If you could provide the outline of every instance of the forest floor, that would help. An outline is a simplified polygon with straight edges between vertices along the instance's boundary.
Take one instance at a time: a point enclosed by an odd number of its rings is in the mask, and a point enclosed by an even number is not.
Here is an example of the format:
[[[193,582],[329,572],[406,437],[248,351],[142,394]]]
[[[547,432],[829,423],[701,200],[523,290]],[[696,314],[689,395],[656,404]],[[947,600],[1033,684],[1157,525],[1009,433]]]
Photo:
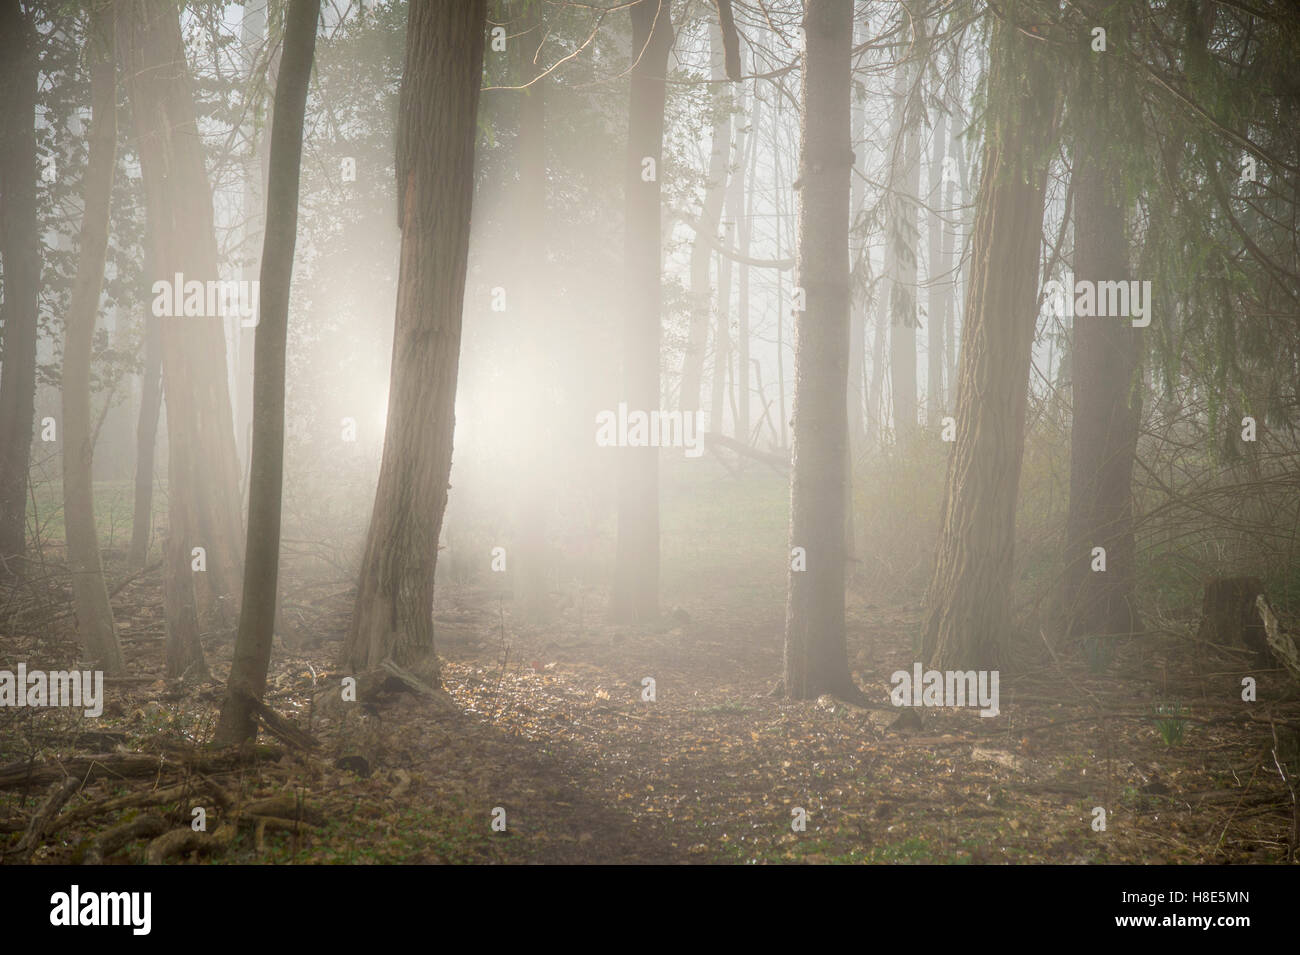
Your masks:
[[[284,594],[310,638],[277,643],[266,701],[320,741],[312,752],[275,741],[222,761],[201,749],[215,723],[232,648],[227,638],[206,640],[214,680],[188,685],[164,679],[161,583],[157,571],[130,580],[113,598],[131,677],[110,682],[103,716],[90,721],[65,710],[0,710],[0,849],[6,862],[83,862],[106,832],[133,824],[142,835],[106,841],[107,862],[141,862],[158,831],[189,830],[195,807],[205,808],[208,834],[239,817],[226,839],[196,837],[172,858],[219,862],[344,863],[1280,863],[1295,853],[1296,797],[1276,765],[1296,767],[1300,701],[1282,671],[1255,669],[1246,650],[1197,641],[1195,615],[1086,659],[1058,659],[1042,645],[1024,648],[1025,665],[1003,675],[998,717],[967,709],[896,709],[889,704],[890,675],[911,668],[920,605],[874,606],[856,589],[849,605],[849,662],[874,706],[860,707],[829,699],[794,703],[773,695],[781,670],[784,594],[737,565],[692,592],[678,581],[660,627],[609,627],[594,588],[562,596],[555,621],[535,627],[513,621],[508,597],[473,582],[440,586],[435,616],[446,701],[397,690],[370,704],[325,708],[311,702],[342,682],[337,656],[353,593],[337,581],[294,579]],[[68,666],[77,656],[70,614],[58,619],[22,594],[5,593],[0,668]],[[1244,676],[1258,679],[1257,702],[1241,701]],[[65,801],[43,819],[40,809],[51,796]],[[130,762],[127,753],[149,754],[155,763]]]

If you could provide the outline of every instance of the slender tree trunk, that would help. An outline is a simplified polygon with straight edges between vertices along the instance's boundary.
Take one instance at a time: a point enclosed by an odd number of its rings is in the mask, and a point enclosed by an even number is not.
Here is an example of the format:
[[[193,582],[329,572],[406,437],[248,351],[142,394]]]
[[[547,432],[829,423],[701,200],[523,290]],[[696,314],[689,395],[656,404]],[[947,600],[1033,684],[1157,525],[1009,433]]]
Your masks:
[[[732,260],[726,255],[719,253],[716,265],[718,280],[718,296],[714,316],[714,357],[711,381],[710,431],[720,434],[725,433],[728,368],[730,364],[731,339],[729,323],[731,290]],[[730,251],[734,245],[734,222],[728,219],[723,225],[723,249]],[[732,428],[734,432],[734,417]]]
[[[851,213],[850,260],[854,284],[851,297],[851,329],[848,380],[848,416],[851,460],[855,458],[857,450],[865,446],[867,438],[864,405],[866,399],[865,350],[868,298],[866,290],[867,254],[863,217],[865,200],[865,144],[866,114],[864,98],[851,91],[851,144],[855,157],[850,189],[851,199]],[[854,46],[866,41],[866,15],[855,15],[854,30]],[[855,8],[861,11],[861,5],[855,3]]]
[[[10,559],[25,555],[28,479],[33,426],[38,315],[41,275],[41,243],[37,214],[37,149],[35,131],[35,110],[38,75],[39,40],[29,16],[24,16],[17,0],[0,0],[0,68],[4,86],[0,88],[0,254],[4,266],[3,325],[3,363],[0,369],[0,574],[18,570],[19,564]]]
[[[1131,488],[1139,421],[1141,383],[1136,381],[1138,337],[1128,318],[1074,317],[1071,353],[1073,406],[1071,432],[1071,467],[1064,584],[1067,631],[1077,636],[1125,634],[1135,631],[1137,619],[1133,604],[1135,550]],[[1121,98],[1133,93],[1121,90],[1109,57],[1084,56],[1085,71],[1078,95],[1074,160],[1075,279],[1101,283],[1128,280],[1130,274],[1124,209],[1122,165],[1126,139],[1122,127],[1107,119],[1124,113]],[[1104,548],[1105,570],[1094,569],[1093,548]]]
[[[915,436],[918,417],[917,388],[917,330],[919,323],[917,301],[917,261],[920,247],[918,221],[920,171],[922,103],[917,81],[921,70],[918,65],[898,66],[890,180],[888,241],[893,248],[888,304],[890,320],[890,368],[893,421],[896,440],[906,443]],[[911,26],[917,33],[909,45],[909,57],[925,48],[923,22],[913,19]]]
[[[436,681],[432,608],[436,555],[447,498],[453,441],[455,400],[472,200],[477,114],[486,27],[486,0],[469,0],[459,3],[412,3],[409,8],[406,55],[399,105],[396,168],[402,233],[391,381],[383,459],[363,558],[357,603],[342,657],[354,670],[378,665],[390,657],[401,666],[419,661]]]
[[[87,657],[108,675],[120,675],[126,670],[105,585],[96,531],[93,492],[94,427],[91,410],[90,378],[92,350],[107,253],[111,195],[116,155],[116,93],[112,5],[101,2],[93,8],[85,47],[90,66],[92,118],[88,132],[89,154],[84,183],[84,206],[77,273],[65,325],[62,383],[63,430],[63,491],[67,553],[80,638]]]
[[[248,117],[250,143],[257,143],[244,158],[240,255],[252,261],[240,268],[241,278],[250,279],[259,274],[260,264],[257,260],[263,240],[265,224],[263,219],[266,176],[264,137],[257,134],[255,118],[260,111],[261,96],[252,108],[253,116]],[[256,329],[236,324],[237,347],[235,362],[235,435],[242,475],[249,471],[254,408],[253,384]],[[258,82],[256,74],[260,49],[267,40],[268,0],[248,0],[244,4],[240,31],[241,63],[245,81],[250,89]],[[271,128],[274,116],[273,108],[262,117],[266,129]],[[268,87],[274,88],[274,73],[267,76]]]
[[[546,278],[547,243],[546,80],[533,54],[542,40],[541,3],[527,2],[522,9],[523,35],[514,40],[520,83],[530,83],[519,95],[519,193],[517,205],[519,249],[516,261],[523,292],[517,333],[526,366],[524,387],[525,405],[520,409],[527,445],[521,449],[525,470],[520,476],[520,547],[516,597],[526,618],[538,623],[550,620],[555,613],[549,596],[548,569],[552,564],[547,545],[547,512],[554,497],[549,456],[551,445],[547,431],[554,409],[548,400],[551,369],[548,324],[552,317],[544,307],[548,289]]]
[[[162,400],[160,320],[147,311],[143,318],[145,334],[145,352],[142,373],[141,402],[137,424],[137,431],[132,538],[129,553],[129,565],[136,570],[146,565],[152,530],[153,489],[156,443]],[[153,272],[150,267],[145,274]]]
[[[750,265],[742,262],[739,267],[737,314],[737,381],[738,401],[737,438],[747,444],[751,443],[750,327]],[[755,167],[757,155],[757,126],[760,120],[761,106],[755,98],[749,118],[751,133],[746,138],[749,156],[737,157],[743,164],[748,164],[749,171],[740,173],[737,234],[739,254],[749,257],[751,249]]]
[[[848,428],[846,401],[850,312],[848,240],[850,185],[850,58],[853,6],[841,0],[806,0],[804,19],[806,46],[802,115],[798,274],[806,295],[806,310],[797,315],[793,468],[791,483],[791,550],[802,548],[806,569],[791,557],[784,654],[784,691],[789,698],[804,699],[828,693],[851,698],[861,697],[849,674],[845,641],[845,489]]]
[[[958,212],[955,206],[955,170],[945,175],[944,166],[948,158],[958,153],[961,147],[956,138],[957,114],[949,109],[946,119],[946,138],[939,171],[940,186],[935,198],[942,212],[940,249],[935,275],[939,283],[937,290],[938,299],[937,314],[932,307],[931,322],[941,325],[942,353],[941,357],[943,379],[946,385],[939,410],[946,412],[951,409],[955,376],[955,360],[956,350],[954,342],[956,277],[954,270],[954,251]],[[932,284],[931,291],[932,297],[936,291]]]
[[[709,269],[714,250],[705,237],[716,237],[726,189],[731,128],[727,88],[716,84],[713,88],[713,118],[709,161],[703,206],[697,222],[697,232],[692,244],[689,266],[691,313],[687,347],[683,359],[681,386],[679,401],[683,412],[698,412],[711,310],[712,294]],[[721,30],[713,24],[710,29],[711,78],[718,83],[725,78]]]
[[[631,73],[628,144],[625,165],[625,258],[627,302],[623,332],[623,381],[628,408],[648,412],[660,406],[659,362],[661,330],[661,243],[660,188],[667,62],[674,38],[670,15],[671,0],[642,0],[630,8],[635,66]],[[611,615],[618,622],[648,621],[658,616],[659,562],[658,451],[656,447],[620,448],[616,563]],[[643,177],[646,158],[653,159],[654,177],[650,182]]]
[[[945,152],[945,125],[943,111],[935,108],[932,126],[932,149],[929,170],[929,210],[926,215],[928,226],[928,280],[927,357],[926,424],[930,429],[936,426],[945,403],[943,371],[945,318],[943,314],[946,277],[942,270],[942,244],[945,230],[941,200],[944,188],[942,171]]]
[[[283,470],[286,347],[290,292],[296,237],[304,116],[321,0],[289,0],[281,67],[276,83],[264,247],[261,255],[259,321],[255,340],[252,439],[249,490],[249,514],[241,613],[227,692],[214,740],[220,746],[256,738],[257,724],[250,702],[261,700],[265,692],[277,606]]]
[[[956,439],[951,451],[937,560],[928,598],[922,645],[924,658],[937,669],[995,668],[1003,663],[1010,624],[1010,595],[1013,568],[1015,509],[1022,458],[1030,355],[1035,327],[1038,261],[1048,161],[1055,132],[1056,101],[1053,58],[1046,46],[1020,30],[1014,17],[1031,13],[1025,4],[1012,2],[992,24],[986,142],[974,235],[973,268],[957,388]]]
[[[221,316],[178,316],[159,319],[168,430],[168,535],[164,563],[169,675],[206,671],[196,618],[216,611],[225,620],[235,613],[242,568],[242,527],[237,458],[228,383],[224,321]],[[119,43],[139,146],[155,278],[173,287],[179,274],[185,283],[216,281],[219,276],[211,196],[196,118],[193,90],[181,35],[178,8],[165,0],[134,0],[118,7]],[[175,299],[182,298],[183,288],[173,288]]]

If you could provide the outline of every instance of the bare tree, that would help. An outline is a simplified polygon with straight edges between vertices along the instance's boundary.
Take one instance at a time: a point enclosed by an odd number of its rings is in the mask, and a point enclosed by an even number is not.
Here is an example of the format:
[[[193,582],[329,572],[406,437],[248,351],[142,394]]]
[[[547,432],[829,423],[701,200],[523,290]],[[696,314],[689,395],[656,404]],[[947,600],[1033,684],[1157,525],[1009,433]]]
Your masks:
[[[396,162],[399,217],[402,232],[391,380],[383,458],[363,557],[356,608],[343,651],[343,661],[355,669],[375,667],[389,658],[402,666],[419,661],[436,680],[432,607],[436,554],[446,504],[453,442],[454,411],[473,188],[474,152],[486,22],[486,0],[467,0],[459,3],[411,3],[409,10],[404,71],[400,96]]]
[[[952,446],[936,566],[929,591],[922,643],[924,657],[936,668],[992,668],[1000,665],[1009,631],[1015,512],[1023,449],[1030,355],[1035,328],[1038,261],[1050,145],[1055,137],[1058,98],[1051,53],[1017,24],[1015,17],[1030,14],[1024,3],[1009,3],[992,23],[986,141],[974,236],[974,268],[967,305],[957,389],[956,440]]]
[[[164,598],[167,622],[167,670],[172,675],[206,670],[197,619],[215,610],[231,614],[240,588],[242,561],[242,518],[222,316],[205,313],[201,316],[162,317],[160,334],[168,432],[168,528],[164,559]],[[132,109],[143,176],[154,277],[171,286],[181,274],[185,283],[217,281],[218,265],[211,193],[198,129],[192,82],[185,56],[178,8],[165,0],[136,0],[118,7],[119,48]],[[174,297],[180,299],[183,289],[173,288]]]
[[[250,466],[249,507],[241,613],[226,697],[214,741],[227,746],[256,736],[256,720],[250,704],[264,696],[277,608],[284,442],[285,371],[289,302],[296,237],[304,117],[321,0],[291,0],[287,9],[282,58],[276,85],[267,198],[266,226],[259,285],[259,322],[254,344],[253,429]]]
[[[99,1],[92,6],[85,49],[90,66],[92,116],[88,132],[89,154],[84,181],[84,206],[77,271],[65,324],[62,382],[64,444],[62,458],[66,546],[79,632],[85,652],[106,674],[121,675],[125,668],[103,575],[95,520],[92,465],[95,439],[90,390],[92,348],[107,255],[111,196],[116,155],[116,91],[112,2]]]
[[[0,574],[16,568],[8,559],[24,555],[31,442],[33,428],[38,320],[42,254],[37,215],[37,147],[35,131],[35,111],[39,64],[38,37],[29,13],[24,15],[17,0],[0,0],[0,163],[0,254],[4,266],[3,325],[3,364],[0,368]]]
[[[660,191],[667,61],[674,39],[669,0],[642,0],[631,7],[634,67],[631,72],[627,153],[625,161],[625,260],[627,304],[623,329],[623,387],[628,407],[648,413],[660,405],[659,361],[661,334],[661,236]],[[621,622],[647,621],[658,616],[659,560],[658,447],[621,448],[618,481],[618,530],[611,616]]]
[[[850,299],[848,237],[852,153],[850,149],[850,58],[853,5],[841,0],[806,0],[804,19],[806,47],[803,85],[798,254],[798,280],[806,295],[806,310],[797,314],[793,467],[791,489],[791,556],[784,655],[784,691],[789,698],[805,699],[828,692],[848,699],[862,696],[849,674],[845,642],[845,522],[848,430],[847,391]]]

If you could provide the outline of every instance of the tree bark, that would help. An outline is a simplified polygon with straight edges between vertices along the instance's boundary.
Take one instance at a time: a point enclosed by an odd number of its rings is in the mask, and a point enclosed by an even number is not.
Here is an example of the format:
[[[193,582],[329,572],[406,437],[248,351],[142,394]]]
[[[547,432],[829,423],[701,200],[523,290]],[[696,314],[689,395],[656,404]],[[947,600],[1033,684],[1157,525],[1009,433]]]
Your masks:
[[[1137,625],[1134,598],[1135,549],[1131,486],[1140,416],[1140,382],[1136,382],[1138,335],[1127,317],[1075,317],[1071,345],[1072,410],[1070,492],[1067,525],[1064,584],[1067,635],[1082,636],[1132,633]],[[1123,194],[1123,130],[1107,118],[1123,114],[1122,93],[1110,57],[1084,56],[1084,73],[1077,97],[1076,139],[1074,146],[1074,273],[1077,281],[1127,281],[1130,275]],[[1095,547],[1105,548],[1105,570],[1094,570],[1092,554]]]
[[[802,110],[798,275],[806,294],[806,310],[797,314],[793,468],[792,472],[790,548],[804,548],[806,570],[791,560],[784,653],[784,691],[788,698],[805,699],[828,693],[851,698],[861,696],[849,673],[845,643],[845,483],[847,472],[847,389],[850,304],[848,244],[850,185],[850,56],[853,6],[840,0],[806,0],[804,19],[806,47]]]
[[[674,38],[669,0],[642,0],[630,8],[635,66],[631,73],[627,154],[625,162],[625,259],[627,302],[623,332],[623,384],[628,407],[648,413],[660,405],[659,359],[661,332],[661,241],[660,188],[667,62]],[[620,449],[616,561],[611,618],[626,623],[649,621],[658,616],[659,558],[658,447],[631,447]],[[654,181],[643,181],[643,160],[648,157],[654,160]]]
[[[712,299],[710,268],[713,249],[706,236],[716,236],[726,190],[731,128],[731,118],[724,86],[715,85],[725,77],[721,30],[715,26],[710,28],[711,79],[715,82],[709,163],[702,210],[696,225],[696,235],[692,244],[689,266],[691,313],[687,347],[683,359],[679,402],[683,412],[699,412],[700,397]]]
[[[168,539],[164,567],[169,675],[176,676],[192,667],[205,671],[197,619],[216,610],[224,620],[233,615],[240,584],[242,522],[223,318],[203,316],[159,318],[168,429]],[[119,7],[119,42],[139,147],[151,240],[154,277],[172,285],[178,273],[186,281],[212,282],[219,278],[210,184],[207,177],[177,8],[166,0],[137,0]],[[202,547],[206,569],[199,572],[194,549]]]
[[[291,0],[287,10],[282,59],[276,85],[267,198],[266,226],[259,281],[259,322],[254,343],[253,431],[249,483],[249,512],[241,611],[227,693],[215,735],[217,745],[232,745],[257,736],[257,716],[250,701],[261,701],[265,692],[277,606],[283,471],[286,345],[290,293],[296,237],[304,117],[321,0]]]
[[[111,195],[116,155],[116,97],[113,8],[101,0],[91,11],[85,52],[90,66],[92,117],[88,132],[89,155],[84,181],[84,205],[78,265],[65,327],[62,379],[63,439],[62,468],[66,547],[79,633],[86,656],[108,675],[121,675],[125,668],[103,574],[95,522],[93,480],[94,427],[91,409],[90,379],[93,342],[107,253]]]
[[[973,265],[957,387],[956,438],[950,454],[938,555],[928,595],[922,642],[923,659],[937,669],[995,668],[1005,661],[1004,647],[1009,635],[1016,502],[1022,458],[1030,355],[1035,327],[1039,249],[1050,146],[1055,136],[1056,98],[1053,60],[1045,45],[1021,32],[1014,21],[1025,5],[1010,2],[992,25],[986,141],[974,236]]]
[[[927,287],[928,285],[926,419],[926,427],[933,428],[938,424],[942,410],[946,407],[943,373],[945,315],[944,310],[947,276],[943,269],[943,238],[946,231],[941,202],[944,191],[944,185],[942,172],[946,141],[945,117],[941,109],[935,108],[932,126],[932,147],[929,174]],[[936,94],[932,99],[939,100]]]
[[[547,543],[547,515],[554,497],[548,428],[554,409],[549,399],[551,371],[549,321],[553,318],[544,306],[548,289],[546,274],[547,246],[546,79],[533,54],[542,38],[541,4],[530,2],[522,6],[523,36],[514,40],[519,82],[528,86],[517,94],[519,118],[518,271],[522,293],[516,326],[525,366],[519,394],[524,397],[519,420],[526,423],[521,456],[519,511],[516,523],[520,530],[516,599],[524,617],[540,624],[555,616],[548,588],[548,570],[552,564]]]
[[[389,402],[383,459],[363,558],[356,607],[343,652],[343,661],[358,672],[390,659],[404,667],[419,661],[436,683],[432,605],[436,555],[446,503],[453,442],[455,401],[473,189],[474,157],[486,21],[486,0],[467,0],[461,3],[412,3],[409,9],[405,65],[399,102],[396,165],[402,235]]]
[[[3,328],[3,363],[0,369],[0,574],[17,570],[19,565],[11,560],[25,555],[28,480],[34,411],[36,358],[42,253],[36,203],[37,155],[35,112],[38,76],[39,39],[30,18],[22,14],[18,0],[0,1],[0,66],[3,70],[3,86],[0,90],[0,254],[4,265]]]
[[[152,531],[153,487],[157,434],[162,401],[161,358],[161,337],[160,320],[147,311],[143,318],[145,334],[145,352],[142,372],[141,401],[137,425],[132,534],[128,562],[133,569],[143,568],[146,564]],[[151,273],[153,268],[146,266],[146,274]],[[147,241],[145,256],[149,255]]]
[[[920,67],[901,64],[897,66],[893,136],[889,181],[887,241],[890,247],[887,257],[891,265],[888,286],[888,308],[890,331],[890,371],[893,427],[896,441],[907,442],[915,436],[918,418],[917,385],[917,330],[919,323],[917,301],[917,262],[919,250],[918,203],[920,183],[921,117],[924,111],[919,92]],[[908,47],[908,57],[915,57],[924,47],[924,28],[921,20],[912,20],[911,24],[916,33]]]

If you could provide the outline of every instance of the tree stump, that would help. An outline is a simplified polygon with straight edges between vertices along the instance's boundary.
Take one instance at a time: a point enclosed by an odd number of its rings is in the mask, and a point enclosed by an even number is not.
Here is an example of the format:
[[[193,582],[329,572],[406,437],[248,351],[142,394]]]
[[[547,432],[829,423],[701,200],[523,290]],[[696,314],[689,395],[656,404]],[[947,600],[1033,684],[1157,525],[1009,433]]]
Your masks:
[[[1271,664],[1266,634],[1256,603],[1257,597],[1263,593],[1262,583],[1257,577],[1232,577],[1228,578],[1212,578],[1206,582],[1203,596],[1202,619],[1198,633],[1198,638],[1218,643],[1243,646],[1253,651],[1260,664]]]

